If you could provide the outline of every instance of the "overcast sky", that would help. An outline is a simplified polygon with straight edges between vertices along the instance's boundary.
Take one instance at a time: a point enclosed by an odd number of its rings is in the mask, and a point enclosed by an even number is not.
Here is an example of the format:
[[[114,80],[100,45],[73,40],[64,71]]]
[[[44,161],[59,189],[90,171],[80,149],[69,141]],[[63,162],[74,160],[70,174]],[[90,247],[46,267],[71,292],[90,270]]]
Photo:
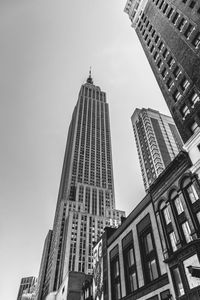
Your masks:
[[[67,135],[68,127],[73,109],[76,103],[80,87],[87,79],[90,65],[91,66],[94,83],[107,93],[110,112],[116,203],[117,208],[125,210],[127,215],[144,196],[144,191],[130,118],[135,108],[150,107],[167,114],[168,110],[128,17],[123,11],[126,0],[79,0],[75,1],[63,0],[0,0],[0,99],[1,103],[0,116],[0,137],[1,141],[0,154],[0,260],[0,300],[16,300],[21,277],[38,275],[44,239],[48,231],[52,227]]]

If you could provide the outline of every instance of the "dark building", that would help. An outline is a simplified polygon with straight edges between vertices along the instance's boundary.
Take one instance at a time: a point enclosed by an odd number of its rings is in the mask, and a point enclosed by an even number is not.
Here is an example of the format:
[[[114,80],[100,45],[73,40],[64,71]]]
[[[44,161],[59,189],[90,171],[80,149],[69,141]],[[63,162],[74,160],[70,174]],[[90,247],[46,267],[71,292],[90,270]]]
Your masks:
[[[125,11],[128,15],[136,32],[162,92],[169,109],[181,136],[185,143],[200,126],[200,33],[200,1],[190,0],[128,0],[125,7]]]
[[[37,280],[36,277],[31,276],[29,277],[25,277],[21,279],[19,290],[17,298],[17,300],[21,300],[24,293],[26,293],[26,294],[32,291],[31,290],[33,287],[34,289]]]

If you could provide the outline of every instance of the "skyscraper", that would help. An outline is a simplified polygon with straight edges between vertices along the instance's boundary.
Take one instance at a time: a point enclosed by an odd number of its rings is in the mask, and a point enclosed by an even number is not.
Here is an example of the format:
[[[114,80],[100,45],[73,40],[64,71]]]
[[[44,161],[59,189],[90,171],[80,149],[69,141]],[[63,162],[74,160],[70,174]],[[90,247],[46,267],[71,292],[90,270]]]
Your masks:
[[[200,79],[199,75],[200,63],[200,5],[199,1],[189,0],[128,0],[125,7],[125,11],[128,15],[137,34],[158,83],[160,87],[166,102],[178,129],[184,142],[188,141],[193,134],[197,131],[200,126]]]
[[[182,148],[182,141],[174,123],[172,118],[168,116],[162,114],[158,111],[150,109],[143,109],[136,109],[131,117],[134,133],[139,159],[145,189],[146,191],[153,182],[165,168],[174,158]]]
[[[115,209],[115,204],[113,174],[109,112],[105,92],[101,91],[100,87],[94,85],[90,74],[86,83],[82,85],[79,94],[77,103],[74,110],[69,128],[60,185],[55,216],[54,221],[51,245],[47,269],[45,273],[44,288],[46,294],[50,292],[58,290],[64,278],[69,271],[76,271],[88,274],[92,273],[92,248],[93,244],[102,233],[105,226],[118,226],[124,213]]]
[[[25,277],[21,279],[20,285],[18,293],[17,300],[21,300],[24,293],[30,293],[32,288],[34,288],[36,283],[37,279],[36,277],[31,276],[29,277]]]

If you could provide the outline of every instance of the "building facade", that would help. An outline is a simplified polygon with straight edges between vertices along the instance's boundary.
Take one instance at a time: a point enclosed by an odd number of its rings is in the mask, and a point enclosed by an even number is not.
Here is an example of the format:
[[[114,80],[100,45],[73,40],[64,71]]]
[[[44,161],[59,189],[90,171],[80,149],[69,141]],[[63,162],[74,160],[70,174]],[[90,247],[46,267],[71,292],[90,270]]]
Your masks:
[[[200,1],[188,0],[128,0],[125,7],[125,11],[128,15],[135,30],[155,76],[175,123],[184,142],[185,142],[197,131],[200,126],[200,80],[199,76],[200,60]]]
[[[17,300],[22,300],[26,293],[27,294],[32,294],[32,293],[35,288],[36,282],[37,282],[37,278],[32,276],[28,277],[25,277],[21,279],[20,285],[18,293]]]
[[[124,216],[124,212],[115,209],[115,204],[113,174],[111,143],[110,125],[109,120],[109,111],[105,92],[101,91],[100,87],[94,85],[90,74],[85,84],[83,84],[80,90],[77,103],[74,110],[69,128],[60,185],[55,216],[50,250],[47,267],[45,272],[44,285],[45,296],[52,291],[57,291],[70,271],[80,272],[88,274],[92,274],[92,245],[103,232],[105,226],[118,226],[121,221],[121,216]]]
[[[187,153],[182,151],[159,177],[150,188],[150,192],[152,197],[161,239],[162,249],[164,257],[164,261],[168,266],[169,271],[172,277],[172,280],[176,296],[176,299],[191,300],[197,300],[200,296],[200,279],[192,276],[189,271],[189,267],[200,267],[200,244],[199,240],[200,234],[200,187],[198,175],[191,173],[192,163]]]
[[[168,116],[162,114],[158,111],[150,109],[136,109],[133,114],[131,118],[136,144],[140,165],[145,190],[147,190],[149,187],[166,167],[171,162],[181,149],[183,145],[182,141],[172,118]]]

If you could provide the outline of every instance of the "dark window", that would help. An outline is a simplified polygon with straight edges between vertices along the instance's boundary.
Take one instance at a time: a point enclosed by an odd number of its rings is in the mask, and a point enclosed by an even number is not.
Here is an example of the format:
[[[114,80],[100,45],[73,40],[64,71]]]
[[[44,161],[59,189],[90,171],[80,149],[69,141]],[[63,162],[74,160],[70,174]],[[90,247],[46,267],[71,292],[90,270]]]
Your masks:
[[[195,36],[193,40],[192,39],[192,44],[196,47],[194,48],[198,48],[200,44],[200,32],[198,32]]]
[[[170,300],[172,295],[170,294],[170,290],[166,290],[160,293],[160,299],[163,300]]]
[[[195,1],[191,1],[189,5],[190,8],[194,8],[194,7],[196,3]]]
[[[179,17],[180,16],[178,12],[176,12],[172,19],[172,23],[175,24],[176,24],[177,21]]]
[[[169,18],[169,20],[172,15],[174,10],[172,9],[174,8],[170,8],[169,12],[167,14],[167,18]]]
[[[124,261],[125,273],[126,283],[127,295],[134,291],[138,288],[137,277],[136,269],[136,265],[134,253],[133,245],[131,245],[123,251]]]
[[[185,294],[182,281],[178,267],[174,268],[172,271],[172,275],[175,287],[175,291],[177,295],[177,296],[181,296]]]
[[[190,36],[194,28],[194,26],[193,25],[189,23],[184,33],[184,36],[188,39]]]
[[[119,260],[118,255],[116,258],[111,261],[111,275],[112,293],[112,298],[113,300],[117,300],[121,299],[121,288],[120,277]]]
[[[179,31],[182,31],[183,28],[186,23],[187,22],[185,18],[182,18],[179,23],[177,27]]]
[[[177,65],[173,71],[173,74],[176,79],[178,78],[178,77],[181,73],[181,71],[179,67]]]
[[[137,227],[138,229],[138,233],[142,260],[143,270],[144,274],[145,284],[150,282],[158,278],[159,276],[159,272],[157,259],[157,255],[154,242],[152,229],[151,227],[151,223],[149,215],[145,216],[140,222]]]
[[[163,9],[163,10],[164,15],[169,5],[166,3]]]

